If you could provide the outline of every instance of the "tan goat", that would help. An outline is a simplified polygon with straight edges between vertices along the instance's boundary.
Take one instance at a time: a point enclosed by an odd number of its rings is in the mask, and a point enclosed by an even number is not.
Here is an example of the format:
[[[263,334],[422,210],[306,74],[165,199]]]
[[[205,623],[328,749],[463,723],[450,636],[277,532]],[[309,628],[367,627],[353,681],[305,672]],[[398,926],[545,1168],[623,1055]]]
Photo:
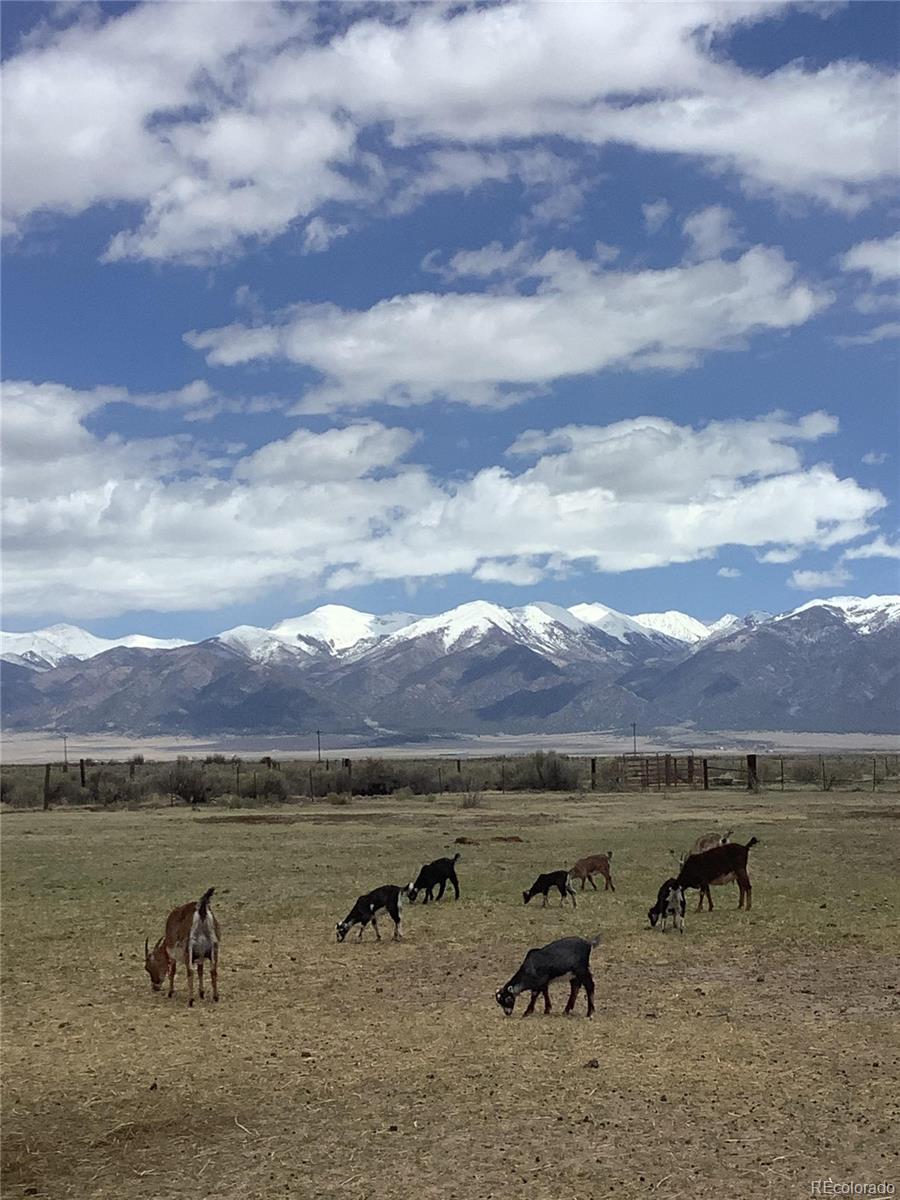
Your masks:
[[[164,934],[151,951],[145,938],[145,968],[150,976],[152,991],[159,991],[167,974],[169,981],[168,999],[173,996],[176,968],[181,962],[185,966],[188,984],[188,1005],[193,1007],[193,966],[197,968],[200,999],[204,998],[203,972],[205,961],[209,959],[213,1000],[218,1001],[217,973],[219,953],[220,926],[210,907],[210,900],[215,888],[209,888],[198,902],[191,902],[174,909],[167,918]]]
[[[610,849],[606,854],[599,854],[587,856],[581,859],[573,866],[569,872],[570,879],[581,880],[581,890],[585,890],[585,883],[590,882],[594,890],[598,890],[592,876],[597,873],[605,878],[605,890],[616,891],[611,878],[610,861],[613,853]]]

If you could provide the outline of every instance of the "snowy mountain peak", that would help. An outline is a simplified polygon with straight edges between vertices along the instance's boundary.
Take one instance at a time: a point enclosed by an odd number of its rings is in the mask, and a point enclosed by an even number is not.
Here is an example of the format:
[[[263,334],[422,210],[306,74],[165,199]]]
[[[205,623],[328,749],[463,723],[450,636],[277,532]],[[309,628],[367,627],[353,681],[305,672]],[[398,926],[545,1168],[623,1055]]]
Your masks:
[[[102,638],[74,625],[59,623],[33,632],[13,633],[0,632],[0,654],[9,660],[23,659],[31,665],[54,666],[68,658],[87,659],[119,646],[131,648],[160,649],[171,649],[190,644],[183,639],[160,639],[138,634],[127,635],[113,639]]]
[[[329,604],[319,607],[309,613],[293,618],[286,619],[273,626],[270,633],[287,641],[295,642],[297,638],[310,638],[323,643],[337,653],[351,648],[359,642],[389,634],[419,619],[414,614],[396,613],[380,615],[359,611],[347,606]]]
[[[388,645],[435,635],[439,637],[445,650],[468,648],[493,630],[500,630],[522,643],[544,651],[561,651],[571,640],[585,632],[585,624],[568,610],[550,603],[536,602],[517,608],[508,608],[485,601],[472,601],[433,617],[421,618],[385,639]]]
[[[869,634],[900,620],[900,595],[872,595],[868,597],[839,596],[809,601],[784,615],[790,617],[817,607],[823,607],[839,612],[847,624],[863,635]]]
[[[639,613],[634,615],[633,619],[645,628],[665,635],[687,644],[695,644],[709,636],[710,628],[705,623],[678,610],[668,610],[664,612]]]
[[[636,619],[598,602],[580,604],[570,607],[568,612],[585,623],[599,629],[624,644],[628,644],[629,636],[647,638],[649,629]]]

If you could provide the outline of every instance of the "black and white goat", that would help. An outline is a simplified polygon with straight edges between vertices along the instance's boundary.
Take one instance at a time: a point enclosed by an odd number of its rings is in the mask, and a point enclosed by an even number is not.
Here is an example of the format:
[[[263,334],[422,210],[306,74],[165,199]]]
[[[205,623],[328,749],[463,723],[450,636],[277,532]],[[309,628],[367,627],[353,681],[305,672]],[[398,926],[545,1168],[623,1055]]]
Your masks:
[[[386,913],[394,923],[394,940],[402,939],[402,908],[404,900],[411,896],[412,886],[383,885],[366,894],[359,897],[351,910],[345,918],[336,924],[336,934],[338,942],[343,942],[352,926],[359,925],[358,941],[362,939],[365,928],[371,923],[374,929],[377,941],[382,940],[377,925],[377,917]]]
[[[561,897],[561,906],[568,895],[572,899],[573,907],[577,907],[575,895],[575,890],[570,881],[569,872],[565,870],[556,871],[540,874],[528,890],[523,892],[523,902],[527,905],[532,898],[538,894],[543,896],[543,906],[546,907],[548,902],[548,892],[555,887],[559,892]]]
[[[570,980],[570,994],[565,1010],[566,1015],[572,1013],[579,988],[584,987],[587,998],[587,1016],[592,1017],[594,1010],[593,998],[595,989],[590,967],[590,954],[602,939],[599,934],[591,940],[576,937],[569,937],[557,940],[543,947],[529,950],[521,966],[514,976],[495,993],[495,998],[506,1016],[512,1016],[517,997],[524,991],[530,991],[531,997],[523,1016],[528,1016],[533,1012],[538,995],[543,995],[545,1015],[552,1010],[548,988],[553,980],[566,977]]]
[[[452,858],[446,857],[435,860],[423,866],[411,887],[410,900],[414,903],[419,892],[423,890],[425,894],[423,904],[433,899],[434,888],[438,887],[437,901],[441,899],[444,893],[448,882],[453,886],[456,901],[460,896],[460,889],[455,867],[460,858],[458,851]]]
[[[670,878],[663,883],[659,890],[656,903],[648,912],[648,917],[651,927],[655,927],[662,920],[661,931],[665,933],[668,920],[671,918],[675,927],[683,934],[684,930],[684,917],[686,905],[684,891],[676,879]]]

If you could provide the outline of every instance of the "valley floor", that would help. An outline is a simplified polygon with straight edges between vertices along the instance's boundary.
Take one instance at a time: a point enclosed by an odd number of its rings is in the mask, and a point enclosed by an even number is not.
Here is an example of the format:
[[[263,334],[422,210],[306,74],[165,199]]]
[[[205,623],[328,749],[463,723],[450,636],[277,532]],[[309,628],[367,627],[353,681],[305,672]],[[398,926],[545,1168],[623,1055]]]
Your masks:
[[[898,1071],[900,794],[743,795],[491,796],[478,808],[461,810],[451,796],[246,811],[24,812],[3,816],[3,1196],[81,1200],[303,1197],[354,1200],[557,1200],[564,1196],[783,1199],[808,1196],[814,1179],[900,1184]],[[645,912],[679,852],[701,832],[728,825],[739,839],[760,838],[751,855],[754,909],[738,912],[734,887],[714,888],[715,912],[696,915],[691,893],[685,936],[649,931]],[[221,1003],[187,1008],[182,974],[173,1002],[151,992],[142,965],[144,936],[158,937],[167,910],[212,886],[223,933]],[[563,1018],[564,985],[554,987],[552,1016],[505,1020],[492,997],[530,948],[566,934],[595,934],[596,1019]],[[360,892],[387,881],[406,882],[423,861],[460,848],[462,900],[406,909],[406,940],[336,944],[333,929]],[[615,893],[578,892],[578,908],[522,906],[520,893],[538,873],[612,847]]]

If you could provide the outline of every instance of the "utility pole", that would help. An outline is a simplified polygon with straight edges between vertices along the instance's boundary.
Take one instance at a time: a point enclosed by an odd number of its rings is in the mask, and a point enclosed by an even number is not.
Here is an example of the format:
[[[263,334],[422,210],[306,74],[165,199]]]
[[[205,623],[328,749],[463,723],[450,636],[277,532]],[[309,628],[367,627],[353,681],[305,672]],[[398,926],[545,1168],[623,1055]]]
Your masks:
[[[316,731],[317,741],[317,760],[320,764],[322,760],[321,751],[321,731],[317,729]]]
[[[633,753],[636,758],[636,748],[636,722],[632,722],[633,740]]]

